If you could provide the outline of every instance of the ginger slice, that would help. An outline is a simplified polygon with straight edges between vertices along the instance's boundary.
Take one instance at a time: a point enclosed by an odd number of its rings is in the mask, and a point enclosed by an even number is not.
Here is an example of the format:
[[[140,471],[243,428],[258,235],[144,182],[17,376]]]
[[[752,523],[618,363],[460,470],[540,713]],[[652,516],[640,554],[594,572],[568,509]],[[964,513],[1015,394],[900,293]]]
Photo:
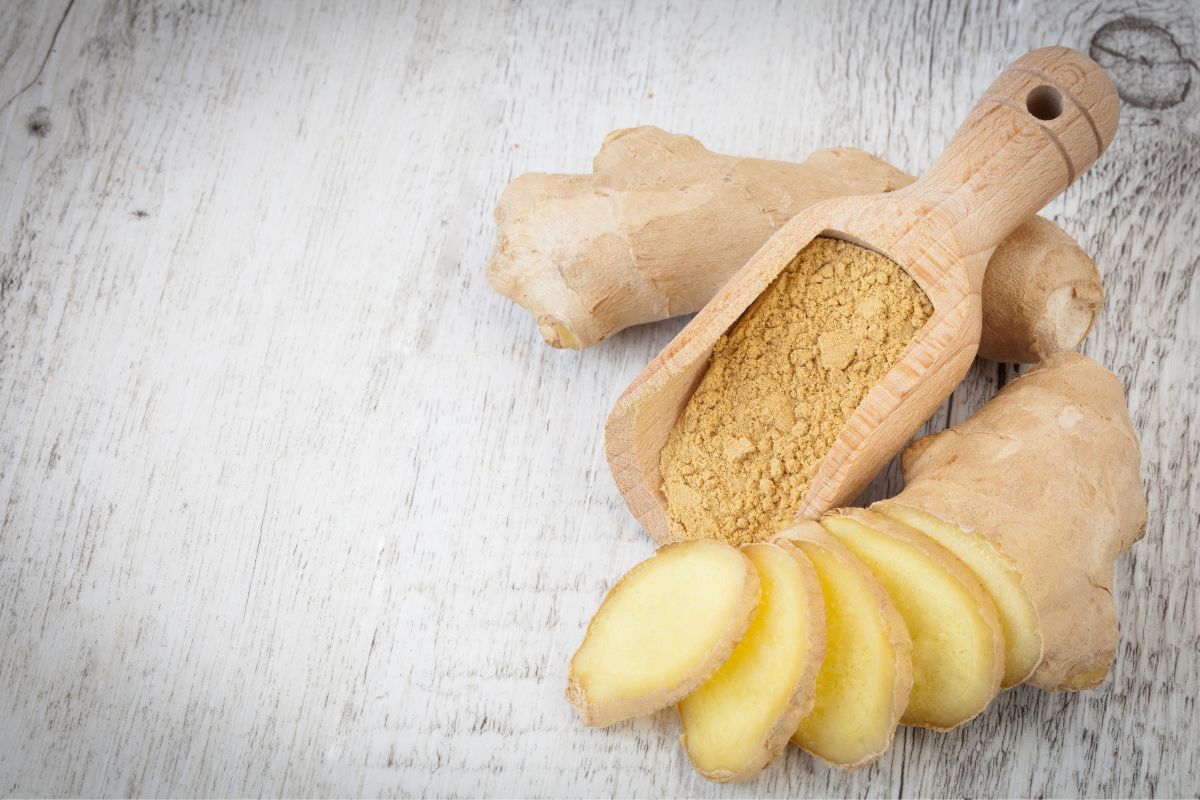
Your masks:
[[[726,663],[698,689],[684,698],[677,706],[683,732],[682,740],[694,766],[704,777],[720,783],[754,777],[782,751],[800,719],[808,713],[813,703],[816,676],[824,654],[825,636],[824,608],[818,577],[804,555],[786,543],[776,544],[750,544],[741,550],[758,571],[763,592],[754,620]]]
[[[714,540],[700,539],[661,547],[653,557],[636,565],[609,591],[588,627],[584,640],[571,662],[566,695],[586,724],[601,727],[672,705],[709,678],[724,663],[751,623],[760,597],[759,573],[752,562],[735,548]]]
[[[1001,686],[1007,687],[1020,683],[1032,674],[1042,658],[1042,642],[1036,609],[1013,563],[983,537],[943,521],[932,515],[905,505],[884,501],[872,505],[871,509],[900,522],[926,535],[951,552],[970,568],[990,595],[1000,615],[1005,641],[1005,668]]]
[[[1004,643],[1002,627],[994,603],[972,572],[949,551],[911,528],[879,514],[860,509],[844,509],[821,518],[821,524],[867,564],[895,602],[912,638],[913,685],[907,707],[900,723],[946,731],[974,717],[983,710],[999,690],[1004,668]]]
[[[913,681],[912,642],[900,611],[874,574],[848,548],[814,522],[804,520],[777,535],[804,553],[813,565],[820,582],[826,613],[826,652],[817,677],[814,707],[799,723],[791,740],[808,752],[836,766],[855,769],[876,759],[889,748],[897,725],[907,705]]]

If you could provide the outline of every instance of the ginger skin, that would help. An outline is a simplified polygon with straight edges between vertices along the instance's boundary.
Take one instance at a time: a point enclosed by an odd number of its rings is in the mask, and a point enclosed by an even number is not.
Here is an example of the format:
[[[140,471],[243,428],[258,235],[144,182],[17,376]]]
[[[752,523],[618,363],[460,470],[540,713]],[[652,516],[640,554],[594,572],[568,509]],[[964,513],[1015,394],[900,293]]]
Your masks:
[[[647,126],[610,132],[594,160],[592,175],[525,174],[515,179],[504,191],[495,211],[499,239],[486,270],[491,286],[532,313],[546,342],[556,347],[584,349],[627,327],[693,312],[701,308],[782,224],[813,203],[834,197],[892,191],[913,182],[913,178],[861,150],[841,148],[820,149],[800,164],[713,154],[695,139]],[[1102,303],[1102,289],[1095,263],[1052,223],[1038,217],[1018,228],[991,256],[983,288],[983,332],[979,355],[998,361],[1036,362],[1056,352],[1074,349],[1088,333]]]

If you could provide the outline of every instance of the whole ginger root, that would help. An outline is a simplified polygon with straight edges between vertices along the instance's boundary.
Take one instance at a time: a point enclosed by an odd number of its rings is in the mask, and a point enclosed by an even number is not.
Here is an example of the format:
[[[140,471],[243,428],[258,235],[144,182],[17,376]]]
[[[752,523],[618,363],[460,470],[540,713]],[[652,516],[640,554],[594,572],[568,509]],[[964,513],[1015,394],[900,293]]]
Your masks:
[[[782,224],[811,204],[832,197],[892,191],[913,182],[913,178],[861,150],[843,148],[821,149],[799,164],[722,155],[711,152],[696,140],[648,126],[610,132],[594,160],[592,175],[524,174],[508,185],[495,210],[499,238],[486,272],[491,286],[533,313],[544,339],[553,346],[580,349],[592,346],[625,327],[694,312],[704,305]],[[1020,227],[994,252],[984,280],[981,356],[1002,361],[1036,362],[1058,351],[1074,349],[1088,333],[1102,303],[1102,285],[1094,262],[1052,222],[1036,217]]]
[[[1012,564],[1034,608],[1042,644],[1042,657],[1027,682],[1044,690],[1089,688],[1104,680],[1115,654],[1118,632],[1110,588],[1114,560],[1143,536],[1148,513],[1140,477],[1140,453],[1118,378],[1094,361],[1077,353],[1059,353],[1016,379],[964,423],[913,442],[901,457],[905,490],[873,508],[911,508],[985,539]]]

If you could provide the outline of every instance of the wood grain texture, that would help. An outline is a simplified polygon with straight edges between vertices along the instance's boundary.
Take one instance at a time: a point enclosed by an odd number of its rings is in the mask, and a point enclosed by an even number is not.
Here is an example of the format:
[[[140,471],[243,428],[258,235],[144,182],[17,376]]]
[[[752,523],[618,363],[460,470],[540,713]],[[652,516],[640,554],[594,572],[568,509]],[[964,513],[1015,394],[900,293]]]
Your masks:
[[[1199,7],[1187,0],[834,3],[193,2],[34,1],[0,3],[0,794],[634,796],[1195,795],[1200,789],[1200,758],[1193,729],[1200,683],[1200,570],[1189,543],[1200,524],[1200,243]],[[1146,538],[1118,563],[1114,584],[1123,634],[1114,672],[1099,690],[1073,696],[1012,689],[969,726],[946,735],[905,729],[878,764],[850,775],[825,768],[793,748],[750,786],[712,787],[690,771],[669,712],[600,731],[584,729],[563,698],[567,662],[605,588],[652,547],[621,501],[603,460],[601,425],[617,394],[682,325],[679,320],[631,330],[586,353],[548,349],[523,311],[487,289],[482,271],[495,237],[490,212],[505,183],[525,170],[584,172],[606,131],[642,123],[693,134],[713,150],[797,161],[819,146],[860,146],[910,172],[923,171],[988,81],[1017,54],[1053,42],[1089,51],[1115,74],[1124,99],[1121,130],[1107,154],[1046,212],[1094,256],[1105,276],[1106,307],[1084,350],[1122,377],[1142,444],[1151,518]],[[1011,375],[1011,368],[980,362],[927,428],[963,419]],[[894,464],[867,488],[868,502],[899,487]]]

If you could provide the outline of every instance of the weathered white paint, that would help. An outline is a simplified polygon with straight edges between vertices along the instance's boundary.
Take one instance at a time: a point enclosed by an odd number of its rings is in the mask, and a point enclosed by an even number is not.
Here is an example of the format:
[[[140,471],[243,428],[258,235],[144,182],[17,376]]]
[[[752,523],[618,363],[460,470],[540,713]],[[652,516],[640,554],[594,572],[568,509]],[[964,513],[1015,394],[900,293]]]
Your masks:
[[[1200,393],[1199,91],[1160,111],[1127,104],[1116,144],[1049,212],[1095,256],[1105,273],[1107,309],[1085,349],[1124,379],[1143,446],[1151,515],[1147,538],[1116,566],[1123,641],[1114,673],[1100,690],[1074,696],[1010,690],[971,726],[946,735],[906,730],[878,766],[845,775],[792,751],[752,785],[716,788],[689,770],[670,713],[597,732],[580,726],[562,696],[566,662],[604,589],[652,547],[622,506],[602,458],[602,423],[612,400],[681,323],[631,330],[583,354],[546,349],[525,313],[487,289],[482,270],[495,233],[489,213],[504,184],[522,170],[583,171],[608,129],[645,123],[695,135],[715,151],[797,159],[821,145],[860,145],[913,172],[928,164],[978,93],[1008,60],[1036,45],[1087,46],[1100,26],[1131,13],[1166,28],[1193,63],[1142,69],[1135,56],[1161,58],[1164,42],[1145,27],[1117,38],[1139,95],[1168,96],[1195,75],[1200,9],[1189,0],[996,3],[648,3],[123,2],[35,0],[0,4],[0,794],[639,796],[1181,795],[1200,791],[1195,722],[1200,671],[1197,562],[1189,541],[1200,523]],[[981,362],[931,428],[966,417],[1012,370]],[[878,498],[898,486],[894,466],[867,494]]]

